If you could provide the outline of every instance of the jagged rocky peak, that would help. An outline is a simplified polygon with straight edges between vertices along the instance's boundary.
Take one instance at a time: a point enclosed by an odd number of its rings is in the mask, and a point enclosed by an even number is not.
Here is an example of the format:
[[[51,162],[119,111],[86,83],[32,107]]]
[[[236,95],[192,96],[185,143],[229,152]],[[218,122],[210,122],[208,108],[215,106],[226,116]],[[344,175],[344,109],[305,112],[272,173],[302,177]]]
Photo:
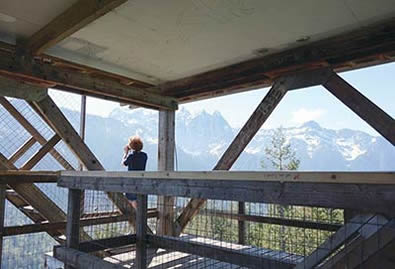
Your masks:
[[[303,123],[301,127],[304,128],[314,129],[318,130],[322,129],[320,125],[315,121],[308,121],[304,123]]]

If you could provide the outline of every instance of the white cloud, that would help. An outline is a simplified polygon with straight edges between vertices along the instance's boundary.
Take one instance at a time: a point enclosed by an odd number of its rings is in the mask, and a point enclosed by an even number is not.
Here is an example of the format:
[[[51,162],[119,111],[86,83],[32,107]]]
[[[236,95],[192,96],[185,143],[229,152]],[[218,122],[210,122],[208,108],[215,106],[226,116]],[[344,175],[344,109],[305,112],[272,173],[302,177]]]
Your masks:
[[[291,120],[293,123],[300,124],[307,122],[307,121],[316,120],[326,113],[326,111],[321,109],[310,109],[302,108],[298,110],[293,112],[292,113],[292,118]]]

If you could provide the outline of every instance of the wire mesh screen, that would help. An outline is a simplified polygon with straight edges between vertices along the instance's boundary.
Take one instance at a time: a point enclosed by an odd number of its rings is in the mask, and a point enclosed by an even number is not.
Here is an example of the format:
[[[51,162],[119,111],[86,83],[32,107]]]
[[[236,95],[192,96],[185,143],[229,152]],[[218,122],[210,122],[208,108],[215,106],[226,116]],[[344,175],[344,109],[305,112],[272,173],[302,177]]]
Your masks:
[[[13,98],[2,98],[0,108],[0,152],[8,161],[8,166],[12,169],[22,169],[28,162],[55,133],[48,125],[26,101]],[[45,268],[45,253],[50,252],[57,243],[53,238],[46,233],[32,233],[19,235],[4,236],[3,243],[2,268]],[[17,192],[11,188],[6,191],[7,198],[5,214],[5,226],[13,228],[17,225],[21,225],[39,223],[46,220],[44,216]],[[34,166],[32,170],[60,170],[79,166],[76,158],[63,142],[59,142],[55,147],[38,162]],[[74,95],[67,94],[56,91],[50,91],[50,94],[68,119],[78,131],[79,127],[79,116],[80,104]],[[51,203],[55,204],[65,212],[67,208],[67,189],[59,188],[54,183],[36,184],[44,196],[48,197]]]

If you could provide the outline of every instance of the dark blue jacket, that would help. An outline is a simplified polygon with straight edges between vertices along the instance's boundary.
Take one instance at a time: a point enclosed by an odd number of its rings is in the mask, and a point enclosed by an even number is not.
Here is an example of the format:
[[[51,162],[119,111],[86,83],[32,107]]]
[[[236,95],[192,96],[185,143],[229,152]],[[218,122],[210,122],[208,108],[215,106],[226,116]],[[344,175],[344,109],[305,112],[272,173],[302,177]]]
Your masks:
[[[146,169],[147,155],[146,153],[141,151],[137,152],[138,151],[133,151],[126,159],[124,162],[124,165],[127,166],[129,171],[143,171]]]

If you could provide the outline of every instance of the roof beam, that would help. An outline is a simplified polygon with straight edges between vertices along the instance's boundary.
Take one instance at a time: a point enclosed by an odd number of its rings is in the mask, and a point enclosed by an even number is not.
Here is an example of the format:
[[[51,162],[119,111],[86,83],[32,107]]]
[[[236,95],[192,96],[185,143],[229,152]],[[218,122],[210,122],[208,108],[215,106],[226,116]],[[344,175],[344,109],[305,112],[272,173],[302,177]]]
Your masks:
[[[68,9],[30,37],[25,46],[26,51],[32,54],[40,54],[47,49],[55,45],[61,41],[84,27],[95,20],[117,7],[126,2],[128,0],[79,0]]]
[[[373,25],[318,41],[305,45],[264,56],[181,79],[163,83],[157,87],[165,94],[176,97],[181,102],[188,102],[210,97],[270,86],[274,78],[297,71],[311,69],[320,66],[329,66],[337,72],[393,61],[395,57],[395,17]]]
[[[47,89],[45,88],[30,84],[27,84],[26,82],[9,78],[7,77],[0,76],[0,96],[5,96],[28,100],[31,101],[38,101],[43,98],[47,95]]]
[[[99,77],[91,74],[87,74],[75,69],[57,66],[49,63],[26,57],[20,57],[14,53],[5,52],[0,50],[0,75],[11,77],[15,79],[22,80],[33,83],[45,88],[57,88],[68,91],[86,95],[140,106],[155,109],[175,110],[178,108],[177,99],[155,93],[146,89],[125,85],[113,79],[106,77]]]

